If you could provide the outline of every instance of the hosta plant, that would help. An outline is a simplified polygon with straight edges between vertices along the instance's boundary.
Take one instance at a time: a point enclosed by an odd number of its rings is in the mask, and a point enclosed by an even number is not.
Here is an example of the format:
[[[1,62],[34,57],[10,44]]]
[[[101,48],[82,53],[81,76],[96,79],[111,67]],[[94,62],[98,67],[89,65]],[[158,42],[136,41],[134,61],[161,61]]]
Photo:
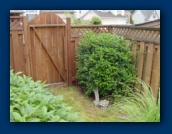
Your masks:
[[[85,95],[89,95],[93,90],[98,89],[100,94],[100,95],[104,96],[111,95],[120,95],[124,96],[133,91],[132,86],[135,83],[137,75],[136,70],[133,64],[132,64],[134,61],[132,56],[132,52],[130,48],[131,43],[122,37],[115,35],[107,33],[102,33],[96,34],[90,31],[85,33],[83,37],[80,41],[80,45],[77,50],[77,60],[76,64],[78,69],[77,73],[77,77],[79,81],[79,85],[80,84],[86,87],[85,91]]]
[[[54,96],[49,92],[48,88],[44,88],[44,84],[40,81],[35,82],[30,78],[24,75],[22,77],[15,73],[14,74],[12,70],[10,72],[10,121],[13,122],[78,122],[83,120],[78,116],[78,113],[72,111],[71,108],[64,103],[61,95]]]

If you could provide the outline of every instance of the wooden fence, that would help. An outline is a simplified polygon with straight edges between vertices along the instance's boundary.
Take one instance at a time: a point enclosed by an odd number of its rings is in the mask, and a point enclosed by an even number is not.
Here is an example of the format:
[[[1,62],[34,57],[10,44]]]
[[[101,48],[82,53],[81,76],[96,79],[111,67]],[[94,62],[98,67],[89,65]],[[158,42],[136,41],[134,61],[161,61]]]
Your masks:
[[[10,17],[10,64],[11,68],[13,68],[15,72],[21,71],[26,74],[27,74],[26,65],[25,61],[26,61],[25,57],[26,53],[26,49],[25,48],[26,44],[25,39],[27,34],[26,33],[26,19],[27,18],[18,16],[16,17]]]
[[[155,98],[158,96],[158,91],[160,83],[160,29],[158,28],[143,27],[123,26],[102,25],[94,26],[71,26],[69,17],[66,24],[62,21],[62,19],[53,13],[47,13],[45,12],[35,17],[31,22],[27,23],[26,18],[18,16],[19,17],[10,17],[10,65],[12,69],[16,72],[21,71],[25,74],[31,76],[34,80],[38,80],[47,81],[48,84],[55,85],[59,85],[59,83],[63,83],[63,85],[71,85],[72,83],[77,81],[76,76],[77,69],[76,68],[76,59],[75,55],[76,53],[76,49],[79,45],[79,41],[85,31],[91,30],[97,33],[103,32],[106,33],[116,34],[130,40],[134,41],[132,45],[133,56],[136,61],[135,65],[138,70],[138,74],[139,78],[143,80],[152,87]]]

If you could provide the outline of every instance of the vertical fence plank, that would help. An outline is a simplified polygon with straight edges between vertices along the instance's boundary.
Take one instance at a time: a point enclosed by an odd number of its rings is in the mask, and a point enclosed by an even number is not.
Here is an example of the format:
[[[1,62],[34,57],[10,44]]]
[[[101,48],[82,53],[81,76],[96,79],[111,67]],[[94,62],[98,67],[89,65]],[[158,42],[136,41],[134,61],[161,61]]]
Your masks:
[[[150,85],[151,69],[152,67],[153,51],[154,44],[150,43],[149,42],[147,46],[148,48],[148,49],[146,53],[146,58],[145,69],[144,74],[145,72],[144,76],[145,75],[144,79],[143,79],[147,85]]]
[[[32,62],[33,64],[32,59],[32,53],[31,44],[30,31],[29,25],[27,25],[27,48],[26,48],[28,52],[28,57],[26,57],[26,60],[29,60],[30,64],[29,63],[30,68],[29,66],[30,70],[30,74],[27,74],[31,77],[33,77],[33,71]]]
[[[67,41],[68,45],[67,43],[68,57],[68,85],[72,85],[72,71],[71,62],[72,64],[71,57],[71,51],[70,51],[72,46],[71,45],[71,22],[70,18],[67,18],[66,21],[67,35]]]
[[[13,54],[15,54],[13,58],[14,60],[14,71],[16,72],[21,71],[20,68],[20,61],[19,63],[20,59],[20,56],[18,51],[19,47],[18,36],[18,31],[13,31],[12,34],[13,50]]]
[[[18,53],[19,59],[18,57],[19,62],[18,60],[19,66],[19,71],[23,72],[23,74],[26,74],[26,70],[24,69],[26,69],[25,62],[25,55],[24,48],[25,50],[24,39],[24,35],[23,34],[19,34],[18,32]]]
[[[31,75],[30,64],[29,52],[28,39],[27,26],[27,22],[26,17],[23,17],[23,21],[24,35],[24,40],[23,38],[25,45],[25,58],[26,62],[25,63],[25,69],[26,67],[25,71],[26,69],[26,75],[30,76]]]
[[[138,75],[139,79],[142,79],[143,63],[144,57],[144,42],[140,42],[140,48],[138,54]]]
[[[159,45],[156,49],[155,47],[154,61],[152,70],[151,85],[151,89],[152,87],[154,97],[157,99],[158,97],[159,84],[160,80],[160,47]]]
[[[14,66],[14,60],[13,47],[12,34],[10,31],[10,65],[11,69],[15,69]]]
[[[136,55],[137,51],[136,53],[137,47],[137,42],[134,42],[132,45],[132,49],[133,55],[134,61],[135,59],[134,65],[136,65]]]

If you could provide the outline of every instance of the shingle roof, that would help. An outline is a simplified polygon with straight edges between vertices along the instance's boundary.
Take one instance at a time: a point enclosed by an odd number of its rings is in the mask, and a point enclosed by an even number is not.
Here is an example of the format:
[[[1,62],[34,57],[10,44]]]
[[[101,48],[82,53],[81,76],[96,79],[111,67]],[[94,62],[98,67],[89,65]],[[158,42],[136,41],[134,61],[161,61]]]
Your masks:
[[[81,17],[82,18],[86,15],[91,11],[95,13],[97,15],[102,18],[106,18],[107,16],[107,18],[114,17],[124,17],[126,16],[118,15],[114,15],[112,12],[108,11],[104,12],[96,10],[89,10],[88,12]]]
[[[58,13],[63,12],[71,12],[72,13],[76,11],[73,10],[41,10],[41,12],[54,12]]]
[[[114,17],[116,16],[109,11],[105,12],[94,10],[92,10],[94,13],[101,17]]]
[[[140,10],[143,14],[145,16],[145,20],[149,20],[149,19],[154,11],[155,10]]]
[[[24,13],[24,11],[22,10],[10,10],[10,13]]]

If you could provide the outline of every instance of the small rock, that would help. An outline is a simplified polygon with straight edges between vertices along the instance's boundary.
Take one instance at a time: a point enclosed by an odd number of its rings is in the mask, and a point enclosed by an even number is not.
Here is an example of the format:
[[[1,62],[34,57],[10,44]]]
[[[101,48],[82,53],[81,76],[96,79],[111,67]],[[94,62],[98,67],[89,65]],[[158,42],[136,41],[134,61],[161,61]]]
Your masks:
[[[100,104],[99,104],[102,109],[103,107],[103,109],[108,107],[109,103],[109,101],[105,100],[100,101]]]

